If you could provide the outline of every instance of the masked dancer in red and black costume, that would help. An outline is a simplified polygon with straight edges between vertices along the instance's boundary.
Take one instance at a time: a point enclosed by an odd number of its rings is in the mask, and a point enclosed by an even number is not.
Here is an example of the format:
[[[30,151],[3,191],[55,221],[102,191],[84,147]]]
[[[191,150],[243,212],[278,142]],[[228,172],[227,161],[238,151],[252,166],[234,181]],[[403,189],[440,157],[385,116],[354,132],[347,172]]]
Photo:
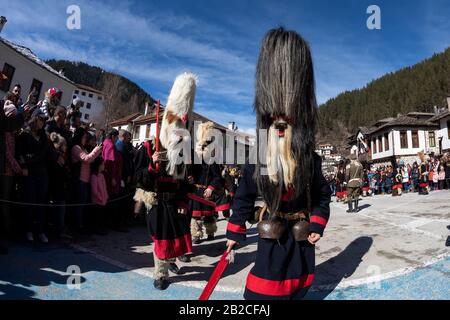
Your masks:
[[[257,118],[257,133],[261,129],[268,130],[267,138],[258,137],[258,148],[267,145],[266,159],[258,159],[257,164],[246,166],[233,203],[231,216],[227,229],[227,246],[229,250],[246,239],[246,221],[254,220],[254,207],[257,194],[261,195],[266,205],[260,212],[262,218],[258,225],[259,238],[255,264],[248,275],[244,295],[245,299],[300,299],[304,297],[313,282],[315,269],[315,245],[322,237],[329,218],[331,190],[322,173],[320,157],[315,154],[315,135],[317,107],[315,93],[312,57],[307,42],[295,32],[278,28],[268,32],[262,43],[256,74],[256,90],[254,106]],[[239,253],[236,258],[239,264]]]

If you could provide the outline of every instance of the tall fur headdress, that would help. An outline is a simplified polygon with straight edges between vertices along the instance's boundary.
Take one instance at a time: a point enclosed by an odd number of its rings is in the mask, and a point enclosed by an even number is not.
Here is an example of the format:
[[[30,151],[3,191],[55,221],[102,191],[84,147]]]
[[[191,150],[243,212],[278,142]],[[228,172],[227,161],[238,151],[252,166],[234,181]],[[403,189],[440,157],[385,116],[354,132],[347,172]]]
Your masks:
[[[182,130],[190,131],[192,123],[192,116],[197,84],[197,77],[191,73],[183,73],[176,78],[170,93],[163,117],[160,133],[160,142],[163,148],[167,150],[167,157],[169,162],[167,168],[168,174],[176,176],[182,176],[185,169],[185,165],[176,165],[175,160],[179,154],[179,150],[174,149],[183,139],[186,143],[190,142],[190,137],[181,134]]]
[[[222,147],[217,139],[221,134],[214,126],[213,122],[206,122],[199,125],[196,131],[196,136],[195,151],[198,157],[203,159],[207,164],[212,164],[217,159],[216,163],[222,163],[221,155],[222,157]]]
[[[272,213],[278,209],[283,189],[292,186],[296,195],[305,194],[309,197],[309,189],[314,172],[315,135],[317,116],[317,109],[312,58],[308,43],[296,32],[278,28],[269,31],[262,42],[256,73],[256,89],[254,105],[257,121],[257,133],[261,128],[268,131],[268,141],[258,141],[258,146],[267,145],[267,155],[265,164],[258,159],[255,172],[255,178],[259,191]]]

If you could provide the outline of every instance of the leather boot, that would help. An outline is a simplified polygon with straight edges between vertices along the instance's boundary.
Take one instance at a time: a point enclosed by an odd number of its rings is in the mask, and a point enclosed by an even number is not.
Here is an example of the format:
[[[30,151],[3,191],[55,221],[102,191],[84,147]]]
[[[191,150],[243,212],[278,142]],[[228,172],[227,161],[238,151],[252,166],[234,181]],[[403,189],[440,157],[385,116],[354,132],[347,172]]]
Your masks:
[[[348,201],[348,210],[345,212],[350,213],[354,212],[353,211],[353,205],[352,207],[353,202],[352,201]]]
[[[353,212],[356,213],[359,211],[359,200],[354,201],[355,205],[354,206]]]
[[[170,283],[165,279],[156,279],[153,284],[156,289],[161,290],[166,290],[169,286]]]

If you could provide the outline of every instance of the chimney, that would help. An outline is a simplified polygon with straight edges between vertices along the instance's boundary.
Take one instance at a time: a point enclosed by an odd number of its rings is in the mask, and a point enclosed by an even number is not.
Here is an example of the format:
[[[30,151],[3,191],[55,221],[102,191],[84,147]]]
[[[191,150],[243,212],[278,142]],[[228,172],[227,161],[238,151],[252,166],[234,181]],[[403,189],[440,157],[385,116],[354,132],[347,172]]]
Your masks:
[[[7,22],[7,21],[6,17],[2,16],[0,16],[0,33],[2,32],[3,28]]]
[[[145,116],[149,114],[148,113],[150,110],[149,102],[146,102],[145,107],[145,113],[144,114]]]
[[[232,131],[236,131],[237,129],[235,122],[229,122],[228,127],[228,129]]]

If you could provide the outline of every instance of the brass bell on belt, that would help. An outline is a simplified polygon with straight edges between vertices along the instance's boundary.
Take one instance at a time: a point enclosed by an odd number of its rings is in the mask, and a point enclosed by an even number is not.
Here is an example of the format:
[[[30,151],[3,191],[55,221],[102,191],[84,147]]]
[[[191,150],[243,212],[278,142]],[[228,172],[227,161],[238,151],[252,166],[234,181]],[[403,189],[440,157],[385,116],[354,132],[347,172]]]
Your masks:
[[[282,236],[286,230],[286,224],[284,220],[284,219],[275,216],[268,219],[269,220],[264,220],[258,223],[258,229],[259,237],[263,239],[279,240]]]
[[[303,220],[298,222],[292,227],[292,230],[294,237],[296,241],[305,241],[308,239],[309,233],[309,229],[310,223],[306,221]]]

